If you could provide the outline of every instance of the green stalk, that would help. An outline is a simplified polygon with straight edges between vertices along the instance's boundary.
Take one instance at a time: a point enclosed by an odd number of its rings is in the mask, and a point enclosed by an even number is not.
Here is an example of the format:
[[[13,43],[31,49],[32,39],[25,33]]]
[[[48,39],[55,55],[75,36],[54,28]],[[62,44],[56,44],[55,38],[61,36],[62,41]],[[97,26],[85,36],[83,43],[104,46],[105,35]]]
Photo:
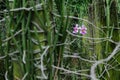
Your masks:
[[[107,5],[106,9],[107,21],[106,20],[107,26],[107,35],[106,33],[107,37],[106,35],[107,38],[110,37],[110,28],[109,30],[110,24],[110,9],[109,0],[106,0]],[[105,50],[105,55],[109,54],[108,53],[109,42],[107,40]]]
[[[35,80],[34,74],[35,76],[34,71],[34,61],[33,60],[34,58],[32,46],[33,46],[32,43],[31,38],[32,36],[31,35],[29,25],[30,27],[31,14],[31,10],[28,15],[28,17],[27,21],[28,21],[26,25],[26,26],[28,33],[28,34],[27,46],[29,47],[27,47],[28,53],[27,54],[28,58],[27,63],[29,61],[27,69],[29,69],[26,71],[28,71],[30,76],[30,80]],[[28,77],[29,77],[29,76],[28,75]]]
[[[44,23],[41,18],[39,13],[41,13],[38,11],[37,10],[34,5],[35,5],[33,0],[32,0],[32,4],[35,14],[36,15],[38,20],[39,20],[40,25],[43,30],[46,31],[46,26],[45,28]],[[44,11],[43,10],[42,8],[41,12]],[[42,5],[40,6],[42,7]]]
[[[58,36],[58,41],[57,42],[62,44],[63,43],[65,42],[66,38],[67,35],[66,30],[68,26],[68,17],[66,20],[64,16],[65,14],[65,9],[64,0],[55,0],[56,5],[57,3],[56,7],[57,5],[57,10],[61,17],[59,18],[61,19],[57,19],[60,21],[59,24],[60,27],[58,31],[60,31],[58,33],[62,34],[62,36]],[[55,54],[58,53],[56,56],[57,57],[58,56],[57,60],[58,58],[57,62],[56,60],[57,64],[56,66],[59,67],[62,65],[63,59],[64,45],[56,47],[55,53],[56,52]],[[62,79],[60,77],[60,70],[56,69],[55,72],[54,80],[56,80],[58,77],[58,80]],[[58,25],[58,24],[57,23],[57,25]]]
[[[43,0],[42,1],[43,7],[43,11],[44,15],[43,13],[45,20],[45,24],[48,24],[46,25],[45,25],[47,32],[47,36],[46,34],[47,38],[48,44],[50,47],[53,43],[53,31],[51,30],[54,30],[50,28],[53,27],[51,25],[51,21],[52,17],[50,17],[50,12],[52,12],[52,6],[54,5],[50,4],[52,5],[49,5],[51,2],[52,4],[52,0],[48,1],[48,3],[49,6],[45,6],[48,5],[44,3],[46,2]],[[48,68],[50,72],[49,75],[49,79],[52,80],[53,80],[53,70],[51,65],[53,64],[53,55],[52,51],[53,53],[53,48],[50,48],[49,51],[50,63],[48,64]],[[51,8],[49,9],[48,7],[49,7]]]

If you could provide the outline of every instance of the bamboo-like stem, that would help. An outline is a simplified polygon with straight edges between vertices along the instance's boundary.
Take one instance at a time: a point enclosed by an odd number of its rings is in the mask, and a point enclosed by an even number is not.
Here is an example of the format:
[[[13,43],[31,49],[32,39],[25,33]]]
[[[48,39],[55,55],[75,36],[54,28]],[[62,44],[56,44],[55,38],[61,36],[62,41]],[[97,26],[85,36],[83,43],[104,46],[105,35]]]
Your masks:
[[[109,33],[110,35],[110,28],[109,30],[110,24],[110,7],[109,2],[111,1],[107,0],[106,1],[107,5],[106,8],[107,20],[106,18],[107,28],[107,35],[106,33],[107,37],[110,37]],[[106,45],[105,52],[106,56],[108,52],[108,47],[109,43],[107,40]]]

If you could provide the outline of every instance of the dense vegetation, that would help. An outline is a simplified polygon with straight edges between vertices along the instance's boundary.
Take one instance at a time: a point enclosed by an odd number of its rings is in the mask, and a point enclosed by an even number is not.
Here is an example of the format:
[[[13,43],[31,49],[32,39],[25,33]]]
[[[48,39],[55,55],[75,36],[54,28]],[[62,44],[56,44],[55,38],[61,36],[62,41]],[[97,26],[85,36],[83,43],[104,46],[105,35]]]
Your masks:
[[[120,0],[0,0],[0,80],[119,80],[120,78],[120,42],[119,44],[120,38]]]

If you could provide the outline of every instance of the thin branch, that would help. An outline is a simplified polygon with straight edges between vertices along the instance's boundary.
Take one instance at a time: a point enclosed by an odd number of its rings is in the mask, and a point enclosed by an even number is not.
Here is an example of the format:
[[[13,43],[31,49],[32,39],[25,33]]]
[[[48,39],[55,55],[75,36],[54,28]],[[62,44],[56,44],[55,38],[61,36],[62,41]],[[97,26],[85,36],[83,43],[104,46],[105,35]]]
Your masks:
[[[26,63],[26,50],[23,50],[23,54],[22,61],[25,65]]]
[[[17,8],[8,10],[4,10],[3,12],[10,12],[8,11],[13,12],[15,12],[24,10],[27,11],[32,11],[30,10],[34,11],[34,7],[27,7],[29,8],[23,7],[19,7],[21,8]],[[38,4],[36,5],[35,6],[36,10],[42,10],[42,4]]]
[[[0,59],[3,59],[7,56],[0,56]]]
[[[109,37],[107,38],[108,37],[100,38],[95,38],[82,36],[74,34],[67,30],[66,30],[68,34],[72,35],[72,36],[80,38],[84,38],[94,40],[105,40],[109,39]]]
[[[64,55],[65,58],[77,58],[90,63],[96,62],[94,61],[83,58],[79,56],[69,55]]]
[[[21,30],[18,31],[13,35],[2,41],[5,42],[6,42],[10,40],[14,37],[21,33],[23,31]]]
[[[6,71],[5,74],[5,80],[9,80],[7,76],[8,75],[8,71]]]
[[[41,33],[45,31],[39,26],[39,24],[34,21],[30,22],[38,29],[39,29],[39,30]]]
[[[115,48],[113,51],[107,58],[103,59],[100,60],[95,62],[91,67],[90,73],[91,79],[92,80],[98,80],[96,76],[95,70],[98,65],[104,63],[104,62],[108,62],[120,49],[119,50],[120,46],[120,42]]]
[[[43,79],[47,79],[47,77],[44,72],[44,68],[43,59],[44,56],[47,52],[49,48],[49,46],[46,47],[48,48],[46,48],[41,56],[41,68],[42,76],[45,78]]]
[[[88,39],[93,40],[101,40],[108,41],[115,44],[117,44],[119,43],[114,41],[110,38],[112,37],[108,37],[98,38],[87,37],[74,34],[67,30],[66,30],[68,34],[75,37]]]
[[[75,71],[68,70],[63,68],[52,65],[52,67],[66,72],[69,73],[79,75],[87,77],[91,77],[89,75],[81,73],[78,73]]]
[[[22,7],[21,8],[17,8],[8,10],[1,11],[4,13],[6,13],[10,11],[11,12],[16,12],[24,10],[27,11],[34,11],[34,7],[28,7],[30,8]],[[42,4],[39,4],[35,5],[36,10],[44,10],[42,8]],[[0,20],[0,23],[3,22],[8,18],[10,17],[8,15],[7,17]]]
[[[8,18],[9,18],[9,16],[5,16],[7,17],[2,19],[1,18],[0,23],[3,22]]]
[[[27,78],[28,72],[23,76],[22,80],[25,80],[26,76]]]

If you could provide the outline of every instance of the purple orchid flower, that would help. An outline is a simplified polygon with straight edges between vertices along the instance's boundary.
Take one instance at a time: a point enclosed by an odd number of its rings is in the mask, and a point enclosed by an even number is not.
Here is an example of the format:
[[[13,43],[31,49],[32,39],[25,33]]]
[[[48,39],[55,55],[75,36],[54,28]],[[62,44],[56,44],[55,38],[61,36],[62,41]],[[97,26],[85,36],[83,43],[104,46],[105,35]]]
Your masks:
[[[74,34],[78,33],[79,29],[79,25],[77,24],[76,23],[73,29],[73,33],[76,33]]]
[[[81,25],[83,26],[79,28],[80,30],[80,34],[85,35],[87,32],[87,27],[86,29],[85,25]]]

